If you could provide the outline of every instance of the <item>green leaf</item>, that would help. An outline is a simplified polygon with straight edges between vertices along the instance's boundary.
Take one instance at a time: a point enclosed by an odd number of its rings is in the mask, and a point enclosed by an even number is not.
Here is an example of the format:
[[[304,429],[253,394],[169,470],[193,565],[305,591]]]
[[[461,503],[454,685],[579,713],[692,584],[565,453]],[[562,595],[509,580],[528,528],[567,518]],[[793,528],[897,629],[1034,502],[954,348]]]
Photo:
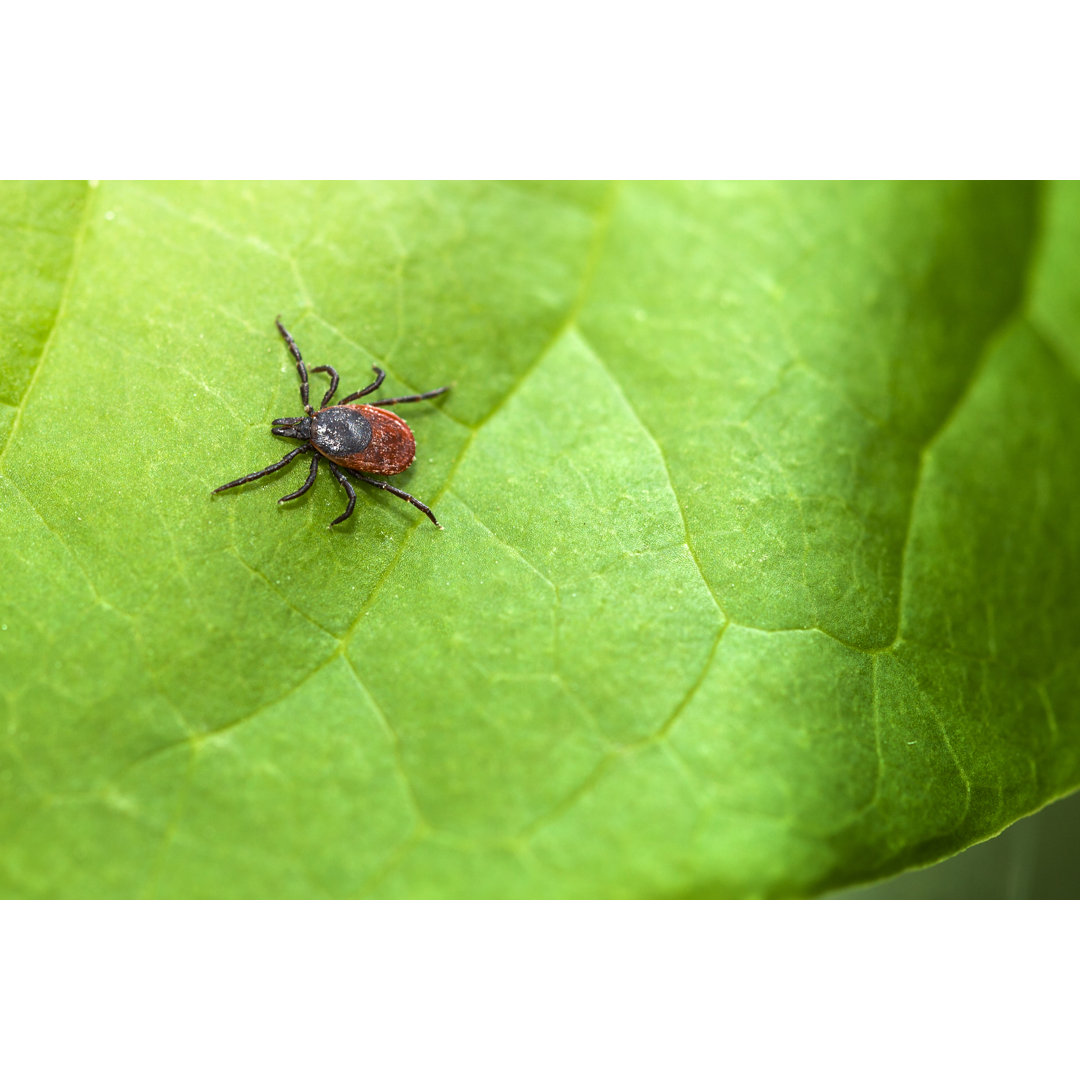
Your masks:
[[[0,185],[0,891],[9,896],[806,896],[935,860],[991,835],[1080,783],[1080,187],[979,184],[577,185]],[[417,463],[397,481],[436,510],[445,532],[393,497],[364,487],[352,520],[328,531],[345,498],[326,470],[305,498],[277,505],[307,474],[303,464],[215,497],[210,489],[281,457],[267,421],[298,412],[296,371],[272,324],[280,313],[311,365],[333,364],[349,393],[382,365],[392,394],[454,383],[446,399],[398,408],[418,435]]]

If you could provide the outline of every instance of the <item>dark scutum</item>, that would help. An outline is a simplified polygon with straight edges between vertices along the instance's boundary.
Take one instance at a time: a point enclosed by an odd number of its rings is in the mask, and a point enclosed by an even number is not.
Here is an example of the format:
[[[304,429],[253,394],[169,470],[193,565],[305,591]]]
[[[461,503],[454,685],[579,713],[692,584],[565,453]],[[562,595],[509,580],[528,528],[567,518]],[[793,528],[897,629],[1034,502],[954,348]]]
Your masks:
[[[332,407],[320,411],[313,417],[311,440],[313,445],[326,456],[340,459],[361,453],[368,447],[372,438],[372,428],[370,423],[357,409],[344,407]]]

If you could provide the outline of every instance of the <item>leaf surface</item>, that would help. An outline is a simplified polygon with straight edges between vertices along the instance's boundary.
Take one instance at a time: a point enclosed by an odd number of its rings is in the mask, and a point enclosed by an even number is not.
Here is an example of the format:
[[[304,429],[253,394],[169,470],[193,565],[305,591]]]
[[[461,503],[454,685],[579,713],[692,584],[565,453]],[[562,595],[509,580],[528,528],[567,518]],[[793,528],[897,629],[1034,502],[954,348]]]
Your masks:
[[[1067,185],[217,185],[0,185],[0,562],[6,579],[0,604],[0,890],[11,896],[805,896],[938,859],[992,834],[1080,783],[1080,434],[1080,188]],[[445,532],[390,496],[365,488],[349,523],[327,531],[345,500],[327,471],[304,499],[277,505],[306,475],[304,464],[211,498],[210,489],[282,457],[267,421],[298,412],[296,371],[272,324],[280,313],[311,365],[333,364],[350,393],[384,366],[390,395],[455,384],[446,399],[398,408],[417,434],[418,460],[398,483],[434,507]]]

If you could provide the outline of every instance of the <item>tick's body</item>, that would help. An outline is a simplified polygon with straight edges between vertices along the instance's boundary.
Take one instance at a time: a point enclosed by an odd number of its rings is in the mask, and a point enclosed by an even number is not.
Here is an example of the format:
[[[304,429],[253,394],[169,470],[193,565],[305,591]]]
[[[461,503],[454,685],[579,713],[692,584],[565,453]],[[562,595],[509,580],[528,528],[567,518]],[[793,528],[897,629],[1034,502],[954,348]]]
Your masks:
[[[339,378],[335,370],[326,364],[316,367],[311,371],[328,373],[332,382],[318,411],[310,407],[307,369],[296,344],[278,319],[276,325],[294,357],[301,382],[300,393],[305,416],[274,419],[271,428],[273,434],[299,440],[307,444],[290,451],[280,462],[215,489],[215,493],[249,482],[276,471],[304,452],[313,454],[308,478],[300,489],[282,498],[278,502],[290,501],[305,493],[315,481],[320,456],[326,459],[329,467],[349,497],[348,508],[330,524],[339,524],[350,516],[355,504],[355,491],[340,469],[347,468],[358,479],[387,491],[409,502],[427,515],[437,527],[442,528],[429,508],[413,496],[382,481],[361,474],[394,475],[407,469],[415,460],[415,438],[404,420],[378,406],[425,400],[446,393],[447,388],[365,404],[352,404],[357,399],[373,392],[380,386],[386,374],[375,366],[376,378],[369,386],[340,400],[335,406],[327,407],[337,389]]]
[[[310,421],[310,443],[317,451],[334,463],[350,469],[384,475],[393,475],[408,469],[415,457],[415,439],[408,425],[396,415],[373,405],[361,404],[345,404],[319,410]]]

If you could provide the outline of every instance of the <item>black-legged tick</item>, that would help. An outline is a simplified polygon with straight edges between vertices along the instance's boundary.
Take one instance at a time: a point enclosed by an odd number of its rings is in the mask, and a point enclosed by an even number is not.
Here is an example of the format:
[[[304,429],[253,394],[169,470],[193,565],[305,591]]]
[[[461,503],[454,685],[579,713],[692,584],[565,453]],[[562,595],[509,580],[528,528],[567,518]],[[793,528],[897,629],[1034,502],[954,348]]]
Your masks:
[[[347,469],[355,478],[407,501],[427,515],[438,528],[442,528],[430,508],[410,494],[382,481],[362,474],[394,475],[407,469],[415,459],[415,437],[405,421],[380,406],[422,401],[445,393],[450,387],[368,403],[351,404],[376,390],[383,381],[386,372],[373,365],[376,378],[366,388],[342,398],[335,406],[326,407],[338,388],[339,376],[332,366],[322,365],[312,368],[312,372],[326,372],[330,378],[330,386],[317,411],[310,406],[308,373],[299,349],[278,318],[276,325],[296,361],[304,416],[274,419],[271,423],[272,434],[302,441],[306,444],[291,451],[277,463],[214,489],[215,493],[253,481],[281,469],[301,453],[312,453],[312,459],[308,478],[298,490],[280,499],[279,504],[295,499],[307,492],[315,482],[320,457],[325,458],[331,471],[349,496],[346,511],[331,522],[330,527],[348,519],[354,510],[356,494],[341,468]]]

